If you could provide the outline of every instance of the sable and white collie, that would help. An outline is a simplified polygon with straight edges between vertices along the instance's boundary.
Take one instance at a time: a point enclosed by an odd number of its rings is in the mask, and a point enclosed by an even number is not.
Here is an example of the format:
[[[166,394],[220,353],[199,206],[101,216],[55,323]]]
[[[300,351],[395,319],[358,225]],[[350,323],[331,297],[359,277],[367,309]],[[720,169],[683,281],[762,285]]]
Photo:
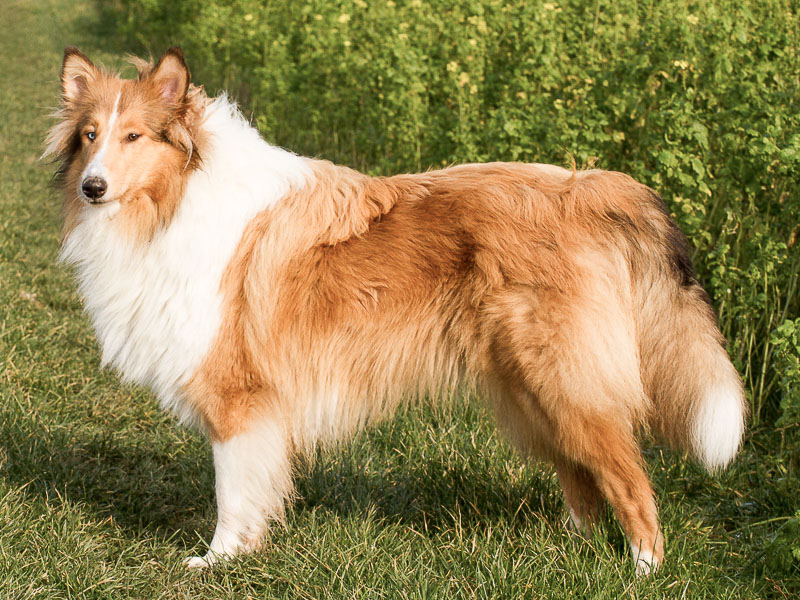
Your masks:
[[[139,78],[128,81],[97,67],[76,48],[66,48],[61,76],[63,105],[48,136],[46,153],[60,160],[59,181],[64,193],[62,259],[75,266],[79,286],[102,349],[103,363],[113,365],[125,379],[152,387],[163,405],[207,434],[213,447],[218,519],[208,553],[187,562],[198,567],[256,548],[291,496],[293,459],[389,413],[411,397],[441,398],[470,387],[493,406],[498,421],[524,454],[553,461],[574,524],[584,528],[597,520],[604,500],[609,502],[629,538],[637,573],[647,573],[664,559],[654,494],[643,466],[637,438],[643,431],[694,453],[709,470],[727,465],[738,451],[746,413],[741,380],[728,358],[708,297],[695,278],[685,239],[656,193],[623,174],[598,170],[572,171],[549,165],[502,163],[465,165],[418,174],[376,178],[323,161],[301,157],[266,143],[225,95],[212,99],[193,84],[181,50],[173,47],[155,65],[135,58]]]

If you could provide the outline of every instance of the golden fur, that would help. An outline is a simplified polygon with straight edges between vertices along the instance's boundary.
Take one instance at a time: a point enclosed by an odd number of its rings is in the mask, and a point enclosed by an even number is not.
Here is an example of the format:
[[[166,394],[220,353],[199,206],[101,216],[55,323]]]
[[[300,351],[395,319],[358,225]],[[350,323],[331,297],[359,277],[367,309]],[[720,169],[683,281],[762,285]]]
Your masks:
[[[649,322],[642,318],[660,311],[689,313],[684,333],[699,331],[719,342],[718,332],[702,292],[671,244],[683,243],[655,194],[623,174],[594,171],[557,179],[534,166],[503,164],[458,167],[418,175],[372,178],[326,163],[317,163],[319,185],[297,192],[252,223],[225,278],[226,315],[220,339],[190,385],[190,394],[214,438],[226,439],[244,430],[266,412],[280,414],[296,448],[303,451],[319,440],[356,429],[370,418],[387,414],[399,400],[414,396],[435,397],[467,380],[493,399],[498,418],[524,452],[554,461],[570,507],[587,524],[596,518],[599,499],[608,498],[631,539],[653,540],[656,560],[663,558],[663,540],[658,531],[656,509],[635,439],[637,429],[646,428],[682,446],[688,445],[686,421],[696,391],[674,371],[683,363],[679,341],[667,338],[643,348],[661,315]],[[306,426],[308,403],[321,389],[336,389],[343,402],[310,432]],[[654,355],[662,346],[675,346],[673,356]],[[648,372],[641,370],[641,358],[654,363]]]

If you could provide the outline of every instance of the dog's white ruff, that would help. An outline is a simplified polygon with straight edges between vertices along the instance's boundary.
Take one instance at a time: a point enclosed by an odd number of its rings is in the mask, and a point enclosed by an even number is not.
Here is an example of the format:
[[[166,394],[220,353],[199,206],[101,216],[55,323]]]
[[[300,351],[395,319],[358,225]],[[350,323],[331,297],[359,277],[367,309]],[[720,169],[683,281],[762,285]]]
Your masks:
[[[116,198],[100,206],[84,205],[77,226],[62,244],[61,259],[75,265],[81,293],[102,349],[102,363],[116,368],[125,380],[148,386],[155,391],[163,406],[175,412],[181,420],[200,424],[181,394],[181,387],[189,380],[209,351],[220,327],[222,297],[219,283],[245,229],[255,215],[281,200],[292,187],[301,188],[312,175],[307,160],[266,143],[224,95],[209,103],[202,128],[209,141],[200,168],[191,175],[173,221],[147,244],[137,244],[126,239],[114,219],[121,207]],[[109,174],[109,188],[113,189],[113,174]]]

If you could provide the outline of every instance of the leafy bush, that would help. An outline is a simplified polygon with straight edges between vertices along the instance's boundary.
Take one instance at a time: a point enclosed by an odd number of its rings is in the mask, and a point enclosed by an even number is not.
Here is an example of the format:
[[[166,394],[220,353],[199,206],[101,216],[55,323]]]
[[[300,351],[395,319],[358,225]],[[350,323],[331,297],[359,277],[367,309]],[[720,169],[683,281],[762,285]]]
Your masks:
[[[778,421],[778,425],[791,426],[800,422],[800,317],[794,321],[787,320],[772,332],[771,341],[776,359],[775,363],[776,371],[781,374],[782,416]],[[797,550],[800,552],[800,545]]]
[[[791,319],[800,314],[798,231],[800,219],[800,13],[792,0],[635,1],[621,0],[530,2],[519,0],[420,1],[306,0],[284,3],[259,0],[119,0],[124,31],[157,54],[169,43],[182,44],[198,79],[213,89],[228,88],[241,100],[267,138],[280,145],[382,174],[468,161],[511,160],[585,164],[596,157],[600,167],[624,171],[659,190],[694,245],[699,272],[715,302],[732,357],[746,379],[754,424],[771,423],[784,411],[784,424],[798,423],[798,349]]]
[[[800,576],[800,511],[797,511],[793,516],[787,519],[777,532],[767,544],[765,550],[765,558],[764,565],[770,573],[780,576]]]

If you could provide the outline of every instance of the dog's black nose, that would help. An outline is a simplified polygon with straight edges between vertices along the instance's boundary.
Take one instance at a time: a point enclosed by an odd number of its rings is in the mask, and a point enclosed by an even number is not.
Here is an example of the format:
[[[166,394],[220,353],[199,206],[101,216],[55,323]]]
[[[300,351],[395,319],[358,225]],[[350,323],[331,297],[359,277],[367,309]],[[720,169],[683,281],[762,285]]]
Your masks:
[[[85,196],[91,200],[96,200],[102,197],[105,193],[107,189],[107,182],[101,177],[94,176],[92,177],[87,177],[82,184],[82,190]]]

